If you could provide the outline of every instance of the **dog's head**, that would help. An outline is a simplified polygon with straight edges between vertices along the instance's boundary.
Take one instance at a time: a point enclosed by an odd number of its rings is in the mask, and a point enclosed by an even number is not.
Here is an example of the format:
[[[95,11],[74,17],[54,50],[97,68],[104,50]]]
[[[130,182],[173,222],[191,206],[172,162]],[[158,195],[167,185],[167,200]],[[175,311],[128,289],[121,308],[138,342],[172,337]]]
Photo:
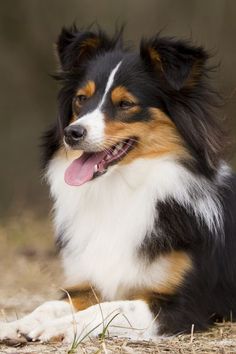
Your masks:
[[[150,39],[141,41],[139,51],[133,51],[123,46],[121,32],[111,38],[101,31],[80,31],[75,27],[69,29],[63,29],[58,40],[57,49],[61,67],[60,77],[63,81],[63,87],[59,95],[59,125],[57,129],[64,132],[59,139],[66,149],[84,151],[80,158],[75,159],[66,172],[66,183],[73,185],[80,185],[105,173],[111,166],[127,164],[138,158],[151,159],[169,155],[195,170],[208,176],[212,175],[217,167],[221,150],[221,132],[210,113],[214,104],[213,95],[206,82],[206,62],[209,55],[200,47],[194,46],[185,41],[168,38],[163,38],[158,35]]]

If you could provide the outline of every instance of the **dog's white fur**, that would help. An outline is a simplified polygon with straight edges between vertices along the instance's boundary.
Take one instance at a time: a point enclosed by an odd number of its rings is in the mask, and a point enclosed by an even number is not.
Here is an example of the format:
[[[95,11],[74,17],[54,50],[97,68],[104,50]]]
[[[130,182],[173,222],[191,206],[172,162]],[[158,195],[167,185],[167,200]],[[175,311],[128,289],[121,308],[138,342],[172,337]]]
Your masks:
[[[220,223],[218,201],[213,199],[211,187],[204,178],[197,178],[181,165],[177,163],[175,157],[171,156],[154,159],[138,159],[129,165],[115,166],[111,167],[106,174],[79,187],[68,186],[64,181],[64,172],[72,160],[59,155],[50,162],[47,175],[54,201],[54,221],[57,234],[62,232],[67,243],[62,253],[66,279],[66,285],[74,285],[86,282],[93,284],[101,293],[104,298],[110,301],[89,308],[72,316],[70,306],[64,302],[55,302],[47,303],[21,320],[8,324],[4,324],[0,330],[0,338],[17,336],[17,330],[21,331],[35,339],[48,340],[55,336],[62,335],[65,341],[73,340],[74,328],[78,334],[87,332],[94,328],[92,335],[98,335],[102,330],[102,316],[108,320],[117,314],[109,327],[109,334],[129,337],[137,339],[153,337],[158,331],[158,321],[153,322],[154,318],[145,301],[116,301],[124,296],[127,289],[131,287],[150,286],[154,283],[161,284],[168,278],[168,262],[162,257],[152,264],[147,264],[137,256],[136,251],[143,241],[151,232],[155,217],[158,217],[156,206],[156,201],[164,201],[171,197],[183,205],[192,209],[200,219],[204,219],[210,230]],[[223,165],[216,178],[222,183],[229,170]],[[194,197],[189,193],[196,190]],[[207,204],[207,208],[202,207]]]
[[[54,159],[49,166],[48,175],[52,196],[55,202],[55,226],[58,234],[64,233],[64,241],[67,241],[67,245],[63,250],[63,259],[67,285],[72,285],[87,282],[94,284],[104,297],[110,300],[120,298],[127,286],[136,287],[139,283],[147,285],[158,284],[166,280],[167,271],[161,257],[158,262],[146,266],[137,255],[136,251],[152,230],[154,221],[158,216],[156,208],[156,202],[172,197],[184,206],[191,208],[200,219],[204,219],[211,230],[220,222],[218,201],[212,198],[211,187],[203,178],[197,178],[180,165],[171,156],[156,159],[139,159],[128,165],[111,167],[106,174],[80,187],[70,187],[64,183],[64,171],[71,161],[59,157]],[[189,190],[197,192],[194,196],[190,196]]]

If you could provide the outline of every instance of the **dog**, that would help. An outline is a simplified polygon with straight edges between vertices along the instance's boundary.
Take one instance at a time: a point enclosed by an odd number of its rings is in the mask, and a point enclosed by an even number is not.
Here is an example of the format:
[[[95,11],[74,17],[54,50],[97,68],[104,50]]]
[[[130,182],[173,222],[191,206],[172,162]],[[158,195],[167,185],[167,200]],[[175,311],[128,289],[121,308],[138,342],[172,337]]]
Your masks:
[[[60,336],[65,342],[73,340],[75,329],[78,336],[97,336],[107,327],[109,335],[139,339],[149,339],[157,336],[190,332],[193,325],[196,330],[204,330],[217,321],[236,319],[236,178],[225,160],[225,144],[227,137],[216,117],[218,95],[211,86],[209,75],[208,53],[201,47],[184,40],[158,35],[141,41],[138,52],[124,44],[121,31],[111,38],[101,30],[79,30],[74,26],[62,30],[57,43],[57,51],[60,63],[60,72],[55,76],[62,84],[58,98],[58,120],[44,135],[43,152],[44,169],[54,203],[54,218],[56,243],[60,251],[65,273],[66,290],[61,300],[47,302],[22,319],[8,324],[1,324],[0,338],[15,338],[19,332],[29,339],[47,341]]]

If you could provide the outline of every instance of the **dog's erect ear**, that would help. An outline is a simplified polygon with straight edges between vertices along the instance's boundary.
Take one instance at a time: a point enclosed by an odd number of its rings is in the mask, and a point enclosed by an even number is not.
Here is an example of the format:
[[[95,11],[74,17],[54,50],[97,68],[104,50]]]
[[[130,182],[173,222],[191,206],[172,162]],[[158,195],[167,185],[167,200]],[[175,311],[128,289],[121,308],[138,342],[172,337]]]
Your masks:
[[[107,36],[103,31],[99,30],[97,32],[87,31],[79,31],[75,25],[70,28],[63,28],[57,42],[57,50],[61,66],[64,71],[69,71],[78,67],[83,62],[91,58],[98,53],[104,51],[108,51],[116,47],[121,46],[122,29],[112,39]]]
[[[143,60],[163,77],[173,89],[178,90],[184,87],[196,85],[204,70],[204,65],[208,57],[207,53],[200,47],[196,47],[189,44],[188,42],[171,38],[161,38],[159,35],[149,40],[141,40],[140,53]]]

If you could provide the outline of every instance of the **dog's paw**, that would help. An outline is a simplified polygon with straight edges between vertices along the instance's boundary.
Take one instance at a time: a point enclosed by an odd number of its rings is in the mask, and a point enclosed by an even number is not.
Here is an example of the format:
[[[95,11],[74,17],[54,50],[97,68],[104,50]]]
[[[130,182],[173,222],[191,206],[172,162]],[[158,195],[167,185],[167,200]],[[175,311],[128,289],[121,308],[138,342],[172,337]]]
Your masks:
[[[17,326],[13,323],[0,322],[0,342],[3,342],[10,339],[15,340],[17,340],[20,336],[19,332],[18,331]]]
[[[34,329],[28,334],[28,339],[32,341],[49,342],[55,342],[72,343],[74,339],[77,335],[76,334],[78,326],[76,326],[78,325],[73,323],[73,320],[64,319],[61,319],[57,320],[53,320],[38,326]]]
[[[0,341],[1,343],[5,343],[11,345],[11,343],[16,343],[27,342],[27,339],[28,333],[32,331],[32,329],[39,325],[40,322],[35,320],[32,318],[28,318],[26,322],[24,319],[12,322],[0,322]]]
[[[61,301],[50,301],[52,302],[47,302],[35,309],[33,312],[19,320],[7,323],[3,322],[0,323],[0,341],[13,340],[19,340],[19,338],[22,340],[29,337],[29,333],[34,329],[55,319],[62,317],[71,313],[71,307],[68,303]]]

